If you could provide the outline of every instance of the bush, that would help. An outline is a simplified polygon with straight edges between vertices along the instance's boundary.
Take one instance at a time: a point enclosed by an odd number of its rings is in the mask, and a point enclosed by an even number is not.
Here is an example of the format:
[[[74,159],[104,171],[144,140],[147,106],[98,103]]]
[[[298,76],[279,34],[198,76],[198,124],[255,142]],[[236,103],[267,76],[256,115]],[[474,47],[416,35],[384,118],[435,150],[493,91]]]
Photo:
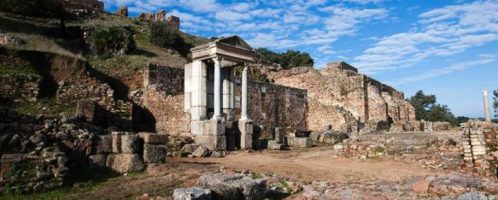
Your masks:
[[[150,37],[149,39],[151,43],[160,47],[173,49],[177,51],[181,54],[186,57],[189,52],[192,45],[186,43],[180,33],[171,27],[167,24],[163,22],[153,22],[150,27]]]
[[[94,55],[98,56],[102,56],[106,57],[114,55],[123,55],[128,52],[135,50],[136,46],[132,33],[124,28],[120,27],[100,27],[91,31],[88,36],[87,41],[89,45],[90,50]]]
[[[289,50],[283,53],[277,53],[265,48],[260,48],[255,50],[258,52],[262,58],[264,60],[268,62],[280,64],[284,69],[287,69],[295,67],[312,67],[314,63],[313,59],[312,59],[308,53],[304,52]]]

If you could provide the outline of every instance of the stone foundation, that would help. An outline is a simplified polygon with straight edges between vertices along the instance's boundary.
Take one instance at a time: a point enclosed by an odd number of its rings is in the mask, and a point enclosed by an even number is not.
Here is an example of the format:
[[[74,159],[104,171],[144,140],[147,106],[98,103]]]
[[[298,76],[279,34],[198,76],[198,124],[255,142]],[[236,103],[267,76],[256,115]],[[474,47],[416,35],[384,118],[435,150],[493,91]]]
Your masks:
[[[498,178],[498,125],[490,122],[472,121],[464,124],[462,128],[463,128],[462,142],[464,154],[464,167],[471,170],[476,173],[487,176]]]

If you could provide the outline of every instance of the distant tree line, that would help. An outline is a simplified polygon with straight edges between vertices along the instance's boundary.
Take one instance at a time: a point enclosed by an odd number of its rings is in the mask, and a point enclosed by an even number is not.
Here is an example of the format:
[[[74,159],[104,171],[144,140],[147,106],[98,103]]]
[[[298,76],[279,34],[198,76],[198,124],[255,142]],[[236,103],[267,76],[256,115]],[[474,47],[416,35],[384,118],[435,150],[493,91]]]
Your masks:
[[[449,122],[454,125],[457,125],[464,122],[468,122],[469,118],[463,116],[455,117],[447,105],[439,104],[437,103],[437,99],[435,95],[426,95],[422,90],[418,90],[416,94],[407,100],[415,107],[416,115],[417,120],[436,121],[445,121]]]
[[[308,53],[304,52],[297,51],[291,50],[287,50],[286,52],[278,53],[265,48],[259,48],[255,50],[261,56],[262,60],[269,62],[274,63],[280,64],[284,69],[287,69],[295,67],[312,67],[314,63],[313,59],[311,57]]]
[[[498,89],[494,91],[493,94],[494,94],[493,101],[493,105],[495,112],[495,117],[498,118]]]

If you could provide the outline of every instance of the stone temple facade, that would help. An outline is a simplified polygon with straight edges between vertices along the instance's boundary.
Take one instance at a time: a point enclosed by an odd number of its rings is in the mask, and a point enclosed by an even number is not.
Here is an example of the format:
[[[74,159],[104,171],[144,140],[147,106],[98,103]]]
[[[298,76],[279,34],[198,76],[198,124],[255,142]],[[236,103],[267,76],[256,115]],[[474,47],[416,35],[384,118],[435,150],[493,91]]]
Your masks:
[[[357,133],[384,130],[409,124],[415,120],[415,109],[404,98],[403,93],[360,73],[353,67],[344,62],[332,63],[325,69],[316,69],[308,67],[295,68],[287,70],[278,70],[254,64],[256,55],[248,44],[238,36],[232,36],[215,40],[192,49],[192,62],[185,65],[184,69],[152,65],[146,68],[144,78],[144,92],[142,100],[143,109],[150,111],[138,117],[149,116],[151,125],[146,131],[166,132],[172,135],[185,135],[193,136],[197,142],[205,145],[212,150],[250,149],[259,146],[259,138],[273,138],[276,133],[285,135],[305,131],[318,131],[330,126],[333,130],[348,133]]]

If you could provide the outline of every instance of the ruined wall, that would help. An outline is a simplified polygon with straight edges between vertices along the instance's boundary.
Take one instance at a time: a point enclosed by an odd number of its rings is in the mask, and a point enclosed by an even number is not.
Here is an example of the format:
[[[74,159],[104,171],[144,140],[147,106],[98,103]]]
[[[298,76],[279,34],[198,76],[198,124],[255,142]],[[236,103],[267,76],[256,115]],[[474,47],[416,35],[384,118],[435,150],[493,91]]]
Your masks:
[[[151,114],[150,120],[155,120],[154,129],[159,132],[165,132],[173,134],[184,133],[189,132],[189,122],[190,118],[188,114],[183,111],[184,101],[184,96],[183,92],[184,86],[184,70],[182,69],[153,65],[149,65],[145,68],[144,75],[144,93],[142,97],[142,101],[140,106],[144,108],[142,112],[146,112],[141,115]]]
[[[485,176],[488,176],[498,178],[498,125],[490,122],[474,121],[466,122],[462,127],[463,131],[462,138],[462,142],[464,158],[464,163],[463,167],[467,170],[473,171]]]
[[[2,96],[11,99],[15,102],[19,102],[24,101],[32,102],[36,101],[38,96],[39,90],[39,84],[42,78],[38,76],[32,76],[20,75],[16,76],[10,75],[0,75],[0,97]]]
[[[100,12],[104,12],[104,2],[97,0],[59,0],[63,5],[65,9],[67,9],[71,11],[74,10],[86,10]]]
[[[266,76],[277,84],[307,90],[309,98],[309,102],[308,116],[330,116],[331,120],[319,120],[308,117],[308,128],[311,130],[319,130],[328,125],[332,125],[334,130],[341,131],[348,128],[342,126],[348,123],[349,129],[359,122],[359,127],[369,131],[382,129],[385,130],[389,129],[389,124],[393,122],[415,120],[414,108],[409,103],[405,101],[403,93],[398,91],[391,87],[383,84],[376,80],[357,72],[357,69],[343,62],[338,63],[331,63],[324,69],[318,70],[311,68],[295,68],[287,70],[273,71],[264,71]],[[344,110],[336,109],[330,106],[335,106]]]
[[[261,135],[267,135],[272,134],[273,129],[276,127],[282,127],[288,132],[293,132],[302,130],[306,130],[307,95],[307,91],[273,84],[252,82],[248,84],[248,110],[249,118],[253,120],[254,124],[263,128],[261,131]],[[239,91],[241,89],[235,89]]]

